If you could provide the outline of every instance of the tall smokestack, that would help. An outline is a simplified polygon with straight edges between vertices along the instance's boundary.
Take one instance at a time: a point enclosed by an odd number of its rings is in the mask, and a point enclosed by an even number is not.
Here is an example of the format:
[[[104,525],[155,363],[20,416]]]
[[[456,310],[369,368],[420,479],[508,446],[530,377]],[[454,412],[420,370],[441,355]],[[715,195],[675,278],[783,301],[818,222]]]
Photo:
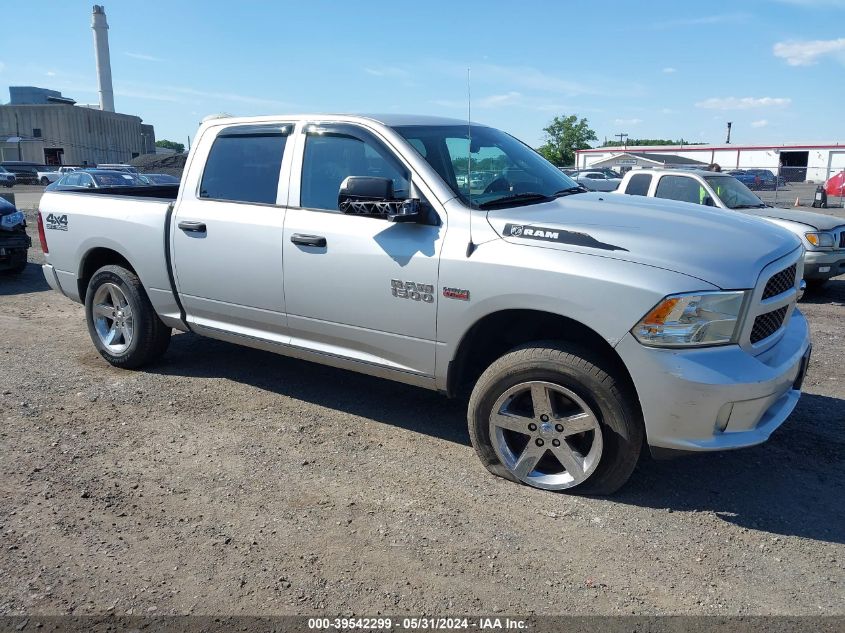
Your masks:
[[[93,5],[92,26],[94,34],[94,39],[99,93],[100,109],[104,111],[115,112],[108,40],[108,26],[103,5]]]

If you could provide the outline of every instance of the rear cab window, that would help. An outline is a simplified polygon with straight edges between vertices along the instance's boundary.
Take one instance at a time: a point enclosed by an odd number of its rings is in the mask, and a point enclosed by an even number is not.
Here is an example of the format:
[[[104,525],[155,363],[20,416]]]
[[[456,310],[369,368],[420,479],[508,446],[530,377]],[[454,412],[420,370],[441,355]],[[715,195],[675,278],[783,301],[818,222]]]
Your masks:
[[[234,126],[225,129],[218,134],[210,150],[203,172],[198,194],[200,199],[272,205],[276,204],[282,162],[289,134],[294,130],[292,124]]]

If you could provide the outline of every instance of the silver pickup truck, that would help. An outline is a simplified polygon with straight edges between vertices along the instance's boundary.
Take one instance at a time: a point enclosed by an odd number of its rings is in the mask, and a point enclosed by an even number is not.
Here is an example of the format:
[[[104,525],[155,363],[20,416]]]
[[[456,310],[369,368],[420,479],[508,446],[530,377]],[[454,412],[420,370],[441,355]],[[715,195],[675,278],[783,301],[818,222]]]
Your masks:
[[[84,306],[88,329],[99,354],[116,367],[138,368],[164,354],[173,328],[457,395],[468,394],[468,429],[479,458],[492,473],[539,488],[609,495],[629,478],[645,441],[655,452],[733,449],[763,443],[797,404],[811,349],[807,322],[797,308],[804,250],[796,236],[768,222],[703,207],[678,213],[678,203],[587,192],[520,141],[497,129],[448,119],[402,116],[301,115],[212,119],[201,124],[180,185],[74,191],[50,190],[42,197],[38,222],[45,257],[44,274],[51,287]],[[481,183],[472,170],[496,174]]]

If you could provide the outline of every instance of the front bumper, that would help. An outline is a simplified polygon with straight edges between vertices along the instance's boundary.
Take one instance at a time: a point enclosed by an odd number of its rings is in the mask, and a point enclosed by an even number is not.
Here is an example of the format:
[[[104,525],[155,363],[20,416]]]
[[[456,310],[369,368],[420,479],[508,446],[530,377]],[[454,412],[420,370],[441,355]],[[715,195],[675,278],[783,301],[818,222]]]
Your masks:
[[[5,270],[13,267],[23,261],[26,261],[27,251],[31,244],[31,239],[25,233],[16,231],[12,232],[0,231],[0,270]]]
[[[757,356],[750,355],[737,345],[699,349],[661,349],[642,346],[629,332],[616,348],[630,372],[639,397],[644,417],[648,444],[653,447],[685,451],[708,451],[741,448],[762,443],[788,418],[797,403],[811,348],[808,324],[797,308],[793,313],[780,342]]]
[[[840,249],[831,251],[805,251],[804,264],[804,279],[828,279],[845,273],[845,250]]]

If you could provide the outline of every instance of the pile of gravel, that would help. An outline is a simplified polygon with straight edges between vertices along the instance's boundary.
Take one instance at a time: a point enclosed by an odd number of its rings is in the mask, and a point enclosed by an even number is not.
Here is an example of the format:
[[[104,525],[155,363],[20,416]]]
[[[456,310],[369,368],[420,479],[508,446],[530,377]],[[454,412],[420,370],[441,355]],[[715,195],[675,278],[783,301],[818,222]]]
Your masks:
[[[147,154],[136,157],[128,163],[137,168],[140,173],[153,173],[168,174],[177,177],[181,177],[187,158],[187,153],[165,155]]]

